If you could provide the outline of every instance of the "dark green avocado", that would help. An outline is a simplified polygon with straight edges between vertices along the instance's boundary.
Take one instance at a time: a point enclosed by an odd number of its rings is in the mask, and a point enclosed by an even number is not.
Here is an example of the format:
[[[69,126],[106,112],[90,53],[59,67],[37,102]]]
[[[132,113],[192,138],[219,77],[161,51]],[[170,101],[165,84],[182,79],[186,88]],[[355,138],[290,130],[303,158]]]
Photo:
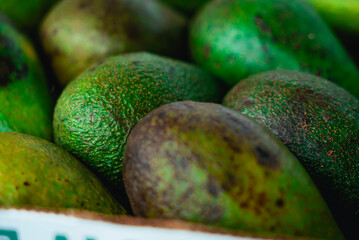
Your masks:
[[[26,37],[15,29],[13,25],[4,17],[0,16],[0,110],[0,132],[9,131],[16,131],[40,137],[48,140],[52,139],[52,103],[43,70],[40,64],[36,53],[32,45]]]
[[[220,77],[232,86],[252,74],[278,69],[299,70],[321,76],[336,83],[357,97],[359,97],[359,72],[345,50],[325,23],[307,2],[300,0],[244,0],[238,1],[218,0],[213,1],[200,11],[192,23],[190,33],[190,46],[193,59],[204,68]]]
[[[128,137],[132,129],[139,120],[152,110],[167,103],[183,100],[210,101],[216,102],[221,100],[221,93],[219,85],[211,76],[199,68],[189,64],[168,58],[148,53],[132,53],[110,58],[94,66],[83,73],[72,83],[67,86],[61,95],[56,105],[54,117],[54,129],[55,141],[74,154],[110,185],[116,194],[120,195],[124,194],[122,175],[123,155]]]
[[[168,104],[153,111],[143,118],[135,127],[129,136],[124,158],[124,178],[126,189],[135,215],[150,218],[180,219],[233,229],[238,229],[266,236],[284,235],[330,239],[339,239],[343,238],[327,206],[310,177],[300,163],[288,149],[268,131],[246,116],[217,104],[192,102],[188,101]]]
[[[255,75],[239,82],[226,96],[222,104],[248,116],[267,128],[283,142],[299,159],[315,182],[323,195],[343,231],[349,235],[359,236],[356,227],[359,223],[359,102],[355,97],[336,85],[326,80],[307,73],[283,70],[278,70]]]

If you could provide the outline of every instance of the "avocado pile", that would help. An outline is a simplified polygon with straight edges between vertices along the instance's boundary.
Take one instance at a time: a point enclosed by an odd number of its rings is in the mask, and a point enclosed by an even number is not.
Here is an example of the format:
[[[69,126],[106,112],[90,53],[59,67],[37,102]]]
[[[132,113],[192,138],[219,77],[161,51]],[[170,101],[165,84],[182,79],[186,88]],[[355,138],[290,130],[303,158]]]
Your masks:
[[[354,0],[347,1],[293,0],[96,0],[28,1],[24,4],[18,0],[0,1],[0,208],[29,208],[58,211],[81,210],[115,216],[122,215],[149,218],[174,219],[211,226],[215,230],[233,231],[258,237],[318,239],[358,239],[359,211],[359,68],[351,58],[353,50],[345,47],[336,33],[342,31],[353,38],[359,35],[358,2]]]

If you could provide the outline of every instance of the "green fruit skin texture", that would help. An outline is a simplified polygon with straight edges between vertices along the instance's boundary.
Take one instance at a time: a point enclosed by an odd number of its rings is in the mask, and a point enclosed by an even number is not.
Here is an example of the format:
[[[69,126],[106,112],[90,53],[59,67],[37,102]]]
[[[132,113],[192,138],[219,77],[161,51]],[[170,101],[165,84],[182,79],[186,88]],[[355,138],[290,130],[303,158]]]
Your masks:
[[[1,178],[0,187],[0,207],[35,208],[54,210],[79,209],[93,211],[108,214],[124,214],[125,212],[119,203],[118,204],[91,171],[86,168],[83,164],[67,152],[58,146],[45,140],[28,135],[12,132],[14,133],[0,133],[0,174]]]
[[[187,101],[168,104],[151,112],[139,122],[129,136],[124,159],[124,179],[127,192],[135,215],[150,218],[173,218],[248,231],[254,233],[292,235],[311,237],[322,237],[326,239],[340,239],[342,236],[328,208],[311,179],[294,155],[268,131],[246,116],[217,104],[192,102]]]
[[[305,0],[314,6],[313,7],[318,11],[325,21],[327,21],[329,25],[338,30],[359,35],[359,0],[344,0],[346,1],[338,0]]]
[[[241,80],[256,73],[278,69],[300,70],[322,76],[338,84],[359,98],[359,74],[358,70],[344,49],[323,21],[309,4],[296,0],[248,0],[234,1],[218,0],[210,3],[199,13],[192,23],[190,33],[190,44],[192,56],[196,62],[209,71],[219,76],[229,84],[233,86]]]
[[[267,128],[283,142],[296,156],[308,171],[320,190],[340,225],[344,228],[356,227],[359,221],[359,101],[344,90],[326,80],[307,73],[284,70],[278,70],[255,75],[240,82],[226,95],[223,104],[248,116]]]
[[[150,111],[160,106],[171,102],[183,100],[208,101],[220,101],[221,97],[220,88],[215,80],[205,72],[198,68],[189,64],[148,53],[132,53],[110,58],[94,66],[82,74],[65,88],[56,105],[54,117],[54,129],[55,141],[71,152],[84,162],[117,191],[123,191],[122,168],[123,155],[128,135],[136,123]]]
[[[7,16],[20,28],[30,33],[30,32],[37,31],[38,26],[42,18],[51,6],[60,0],[0,0],[0,11]]]
[[[180,11],[186,14],[191,15],[199,9],[204,5],[209,2],[211,1],[209,0],[193,0],[189,1],[177,0],[159,0],[162,2],[172,7],[176,10]]]
[[[41,27],[41,37],[43,46],[52,63],[55,72],[60,81],[64,85],[74,79],[81,73],[95,63],[107,57],[116,55],[120,53],[139,51],[148,51],[171,56],[175,56],[183,54],[184,50],[182,48],[184,37],[183,33],[186,26],[186,19],[168,7],[154,0],[63,0],[51,11],[45,19]]]
[[[52,103],[43,70],[40,64],[36,53],[33,47],[26,37],[20,33],[4,18],[0,16],[0,111],[0,132],[9,131],[16,131],[40,137],[48,140],[52,139]]]

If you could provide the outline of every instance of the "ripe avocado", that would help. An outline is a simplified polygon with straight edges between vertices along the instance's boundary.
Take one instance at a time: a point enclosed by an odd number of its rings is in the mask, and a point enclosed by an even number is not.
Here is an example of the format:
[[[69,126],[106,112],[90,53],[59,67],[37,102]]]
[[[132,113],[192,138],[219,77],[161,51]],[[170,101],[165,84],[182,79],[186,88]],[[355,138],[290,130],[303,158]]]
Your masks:
[[[255,75],[240,82],[226,95],[223,104],[248,116],[267,128],[283,142],[296,156],[307,170],[320,190],[341,227],[345,233],[350,234],[354,233],[358,236],[357,227],[359,223],[359,101],[354,97],[336,85],[326,80],[307,73],[285,70],[278,70]]]
[[[15,29],[13,25],[6,19],[0,16],[0,110],[0,132],[7,131],[17,131],[50,140],[52,137],[52,103],[43,70],[38,59],[33,47],[26,37]]]
[[[81,73],[89,67],[99,61],[107,57],[116,55],[123,52],[144,51],[149,51],[161,54],[173,56],[178,56],[184,53],[183,44],[184,31],[186,26],[186,19],[168,7],[154,0],[63,0],[50,12],[42,24],[40,33],[43,46],[52,62],[53,68],[63,86],[74,79]]]
[[[42,18],[51,6],[55,4],[59,0],[4,0],[0,0],[0,12],[8,16],[20,29],[24,30],[29,33],[36,31]]]
[[[135,127],[129,136],[124,158],[124,176],[125,186],[135,215],[150,218],[172,218],[243,230],[255,233],[336,239],[343,238],[326,204],[308,174],[291,152],[277,139],[265,129],[249,118],[237,112],[217,104],[191,102],[187,101],[168,104],[153,111],[143,118]]]
[[[359,0],[344,0],[346,1],[340,0],[305,0],[308,2],[313,5],[313,6],[319,13],[332,27],[341,31],[350,32],[359,35]]]
[[[209,74],[192,65],[168,58],[148,53],[130,53],[111,58],[99,63],[86,71],[66,87],[56,104],[54,116],[54,129],[55,141],[74,154],[110,185],[116,195],[124,194],[122,175],[122,159],[128,135],[136,123],[143,117],[152,110],[167,103],[183,100],[210,101],[220,101],[222,96],[219,85]]]
[[[78,160],[58,146],[45,140],[28,135],[12,132],[14,133],[0,133],[0,174],[1,178],[0,185],[0,207],[36,208],[56,210],[75,209],[80,209],[94,211],[109,214],[125,214],[124,209],[114,199],[95,176]]]
[[[246,0],[236,1],[218,0],[210,3],[199,13],[192,23],[190,33],[190,45],[192,56],[196,62],[208,70],[224,79],[227,83],[233,86],[244,78],[256,73],[277,69],[300,70],[322,76],[344,88],[355,96],[359,98],[359,71],[351,60],[342,46],[313,8],[305,2],[300,0]]]

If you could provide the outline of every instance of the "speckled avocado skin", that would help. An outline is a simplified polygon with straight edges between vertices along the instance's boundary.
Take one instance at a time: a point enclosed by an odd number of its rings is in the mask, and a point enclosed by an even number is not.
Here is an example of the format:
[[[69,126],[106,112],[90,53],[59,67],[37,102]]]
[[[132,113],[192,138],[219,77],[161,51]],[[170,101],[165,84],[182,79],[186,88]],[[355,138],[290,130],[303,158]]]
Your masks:
[[[344,1],[340,0],[305,0],[308,2],[313,5],[313,6],[328,23],[329,25],[338,30],[347,32],[355,34],[359,36],[359,0],[348,0]]]
[[[51,11],[45,19],[42,24],[40,33],[44,49],[51,60],[53,68],[60,81],[64,85],[74,79],[81,73],[95,63],[110,56],[114,56],[124,52],[145,51],[149,51],[170,56],[181,56],[185,50],[183,48],[185,39],[183,34],[186,26],[186,19],[182,16],[168,7],[154,0],[63,0]]]
[[[79,161],[67,152],[54,144],[42,139],[27,135],[13,132],[14,133],[0,133],[0,174],[1,178],[0,185],[0,207],[27,207],[56,210],[75,209],[80,209],[100,212],[106,214],[121,214],[125,213],[124,209],[114,199],[95,176]]]
[[[351,227],[358,226],[359,220],[359,101],[348,93],[334,84],[326,80],[310,74],[286,70],[269,72],[255,75],[240,82],[226,95],[223,104],[248,116],[267,128],[275,135],[292,151],[305,167],[319,188],[337,220],[345,232],[350,232]],[[358,236],[357,229],[352,229],[356,236]]]
[[[50,7],[60,0],[0,0],[0,12],[8,16],[16,25],[18,27],[24,30],[29,33],[36,31],[41,20]]]
[[[261,72],[278,69],[300,70],[322,76],[336,83],[359,98],[359,71],[348,56],[344,49],[314,9],[308,4],[300,0],[244,0],[238,1],[218,0],[210,3],[199,13],[192,23],[190,33],[190,44],[192,57],[199,64],[209,71],[219,76],[232,86],[250,75]]]
[[[139,122],[129,136],[124,159],[124,178],[126,189],[135,215],[151,218],[175,218],[229,228],[245,230],[254,233],[292,235],[307,237],[321,237],[327,239],[340,239],[342,236],[328,208],[311,179],[294,155],[278,140],[265,129],[249,118],[235,111],[216,104],[185,101],[168,104],[151,112]]]
[[[44,73],[33,47],[26,37],[16,30],[12,24],[4,17],[0,16],[0,108],[0,132],[9,131],[16,131],[40,137],[48,140],[52,139],[52,103],[46,83]]]
[[[122,172],[122,159],[128,135],[136,123],[143,117],[152,110],[167,103],[183,100],[210,101],[221,101],[220,88],[214,79],[205,72],[198,68],[189,64],[148,53],[133,53],[110,58],[90,68],[67,86],[61,95],[56,105],[54,117],[54,129],[55,141],[74,154],[113,187],[118,195],[123,191]]]

